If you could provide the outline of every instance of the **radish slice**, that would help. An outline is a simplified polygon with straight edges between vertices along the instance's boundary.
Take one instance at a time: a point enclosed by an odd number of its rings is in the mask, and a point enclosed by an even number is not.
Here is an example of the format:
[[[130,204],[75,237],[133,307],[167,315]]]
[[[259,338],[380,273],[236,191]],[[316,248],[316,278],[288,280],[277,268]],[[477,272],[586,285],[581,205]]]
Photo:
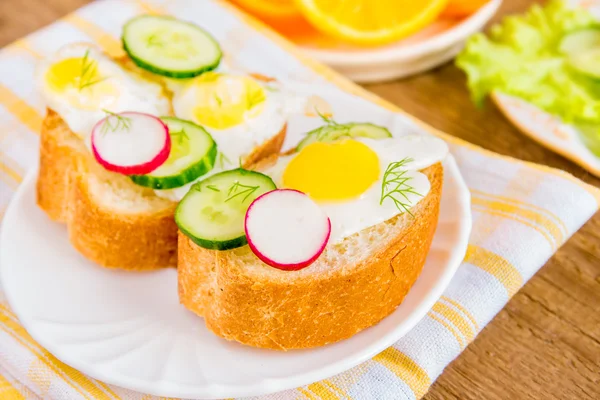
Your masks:
[[[151,115],[137,112],[124,112],[117,114],[112,113],[98,122],[93,129],[91,139],[92,151],[97,161],[108,170],[127,175],[141,175],[150,173],[159,167],[168,159],[171,147],[171,141],[168,128],[160,119]]]
[[[298,270],[306,267],[313,263],[323,252],[330,237],[331,227],[330,220],[321,208],[305,194],[297,190],[279,189],[264,194],[254,200],[247,211],[245,221],[245,231],[250,248],[262,261],[271,266],[283,270]]]

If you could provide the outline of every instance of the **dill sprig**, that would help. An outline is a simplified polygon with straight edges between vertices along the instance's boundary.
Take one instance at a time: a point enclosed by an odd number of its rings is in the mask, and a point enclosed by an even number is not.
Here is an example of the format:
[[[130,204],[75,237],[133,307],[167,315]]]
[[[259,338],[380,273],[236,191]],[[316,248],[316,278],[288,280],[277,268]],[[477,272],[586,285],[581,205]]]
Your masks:
[[[206,187],[209,189],[213,191],[220,192],[220,188],[219,190],[216,186],[212,185],[207,185]]]
[[[82,64],[78,82],[78,90],[81,91],[105,80],[105,77],[94,79],[97,73],[97,61],[90,58],[89,55],[89,49],[87,49],[82,60]]]
[[[332,117],[333,116],[328,116],[320,112],[316,105],[314,108],[316,114],[328,125],[341,125],[335,121]]]
[[[246,185],[236,182],[228,189],[227,199],[224,201],[227,202],[235,198],[243,196],[242,203],[248,199],[255,191],[259,189],[260,186],[254,186]]]
[[[165,43],[159,36],[159,32],[158,32],[148,36],[147,41],[147,46],[150,47],[164,47]]]
[[[221,169],[224,169],[225,166],[225,162],[230,165],[232,164],[230,159],[222,152],[219,152],[217,158],[218,158],[217,162],[218,162]]]
[[[183,143],[185,141],[189,141],[189,137],[185,131],[184,127],[179,130],[180,131],[170,132],[170,136],[176,139],[179,143]]]
[[[107,114],[107,115],[104,123],[101,128],[101,134],[105,135],[106,133],[111,132],[115,132],[121,130],[129,131],[131,126],[131,119],[105,109],[101,110]]]
[[[261,90],[247,90],[246,95],[246,102],[247,110],[249,110],[253,108],[262,102],[266,99],[264,92]]]
[[[214,96],[215,99],[219,107],[221,107],[223,103],[223,102],[222,98],[217,94],[219,93],[215,93]]]
[[[411,176],[406,176],[407,169],[401,169],[414,160],[411,158],[405,158],[397,162],[393,162],[389,164],[384,173],[381,191],[380,205],[382,205],[384,200],[387,198],[392,200],[398,209],[402,213],[406,212],[415,217],[410,210],[412,203],[408,196],[410,194],[421,196],[421,194],[417,193],[409,183],[412,178]]]

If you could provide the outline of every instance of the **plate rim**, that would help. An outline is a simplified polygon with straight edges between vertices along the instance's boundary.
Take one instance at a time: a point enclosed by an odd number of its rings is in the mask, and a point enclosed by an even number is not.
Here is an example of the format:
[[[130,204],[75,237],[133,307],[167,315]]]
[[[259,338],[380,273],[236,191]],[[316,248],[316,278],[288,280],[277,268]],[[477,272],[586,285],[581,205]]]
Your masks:
[[[532,130],[527,128],[515,114],[510,111],[510,107],[506,103],[506,98],[514,98],[524,102],[528,105],[534,107],[541,112],[559,121],[561,123],[559,118],[545,111],[531,103],[523,99],[500,92],[496,91],[491,93],[491,98],[493,102],[502,113],[508,121],[522,133],[553,152],[573,162],[599,178],[600,176],[600,167],[592,164],[583,158],[580,152],[570,150],[566,147],[561,147],[552,143],[536,133]],[[593,157],[597,158],[600,164],[600,159],[587,149],[585,145],[581,143],[587,153]]]
[[[28,319],[27,314],[22,312],[13,292],[13,288],[8,287],[5,278],[10,268],[4,266],[8,263],[4,252],[0,250],[0,279],[4,293],[9,305],[18,318],[20,323],[33,338],[38,343],[62,362],[97,380],[124,388],[160,396],[208,398],[258,396],[294,388],[332,377],[350,369],[370,359],[392,345],[413,328],[426,314],[447,288],[463,259],[467,249],[471,229],[470,192],[453,156],[450,153],[445,161],[445,167],[451,170],[457,189],[461,194],[459,204],[463,214],[460,218],[463,226],[454,244],[452,254],[438,282],[428,293],[420,306],[415,309],[399,326],[350,357],[351,361],[346,358],[305,373],[291,377],[266,379],[250,385],[231,387],[224,385],[206,385],[201,391],[196,387],[178,384],[176,390],[169,390],[175,384],[159,380],[154,385],[148,386],[146,381],[124,376],[108,376],[86,362],[80,363],[76,357],[61,353],[60,346],[54,346],[51,340],[46,340],[45,335],[36,328],[33,319]],[[9,221],[17,207],[33,184],[38,172],[36,165],[28,174],[14,196],[6,212],[6,216]],[[3,223],[0,232],[0,243],[7,243],[4,239],[8,234],[10,224]]]
[[[491,0],[476,12],[463,20],[455,26],[450,29],[425,40],[403,47],[396,48],[394,47],[368,51],[367,53],[359,51],[335,51],[310,48],[303,45],[297,45],[305,54],[327,64],[337,67],[366,66],[378,63],[386,63],[400,61],[406,61],[421,57],[427,54],[434,53],[458,43],[479,30],[495,15],[503,0]]]

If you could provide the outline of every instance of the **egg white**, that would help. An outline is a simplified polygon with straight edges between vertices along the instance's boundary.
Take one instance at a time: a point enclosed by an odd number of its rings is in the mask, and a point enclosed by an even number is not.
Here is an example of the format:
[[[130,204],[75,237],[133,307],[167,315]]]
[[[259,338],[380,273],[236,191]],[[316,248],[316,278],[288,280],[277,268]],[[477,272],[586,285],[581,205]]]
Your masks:
[[[163,95],[161,86],[134,76],[125,71],[122,67],[98,49],[95,45],[87,43],[75,43],[64,46],[51,56],[42,61],[36,68],[36,82],[49,108],[57,112],[75,134],[85,141],[88,146],[92,130],[98,121],[106,116],[105,110],[112,112],[137,111],[159,116],[170,114],[170,101]],[[69,58],[77,58],[84,57],[87,51],[88,59],[97,62],[97,68],[104,80],[103,84],[110,85],[116,96],[104,96],[100,93],[96,99],[93,87],[81,89],[71,88],[64,92],[57,92],[49,84],[46,77],[48,70],[56,63]],[[82,107],[73,100],[85,99],[86,97],[95,99],[92,107]]]
[[[418,171],[434,164],[444,159],[448,151],[448,147],[442,140],[428,136],[413,135],[396,138],[375,140],[362,138],[357,140],[367,145],[378,155],[380,166],[380,177],[363,194],[356,198],[349,200],[339,201],[317,202],[331,220],[331,232],[329,243],[334,244],[355,233],[385,221],[401,213],[393,201],[386,199],[380,205],[383,175],[390,163],[399,161],[407,157],[412,158],[411,162],[407,163],[405,177],[411,177],[410,184],[419,195],[408,193],[406,201],[410,209],[429,193],[431,186],[427,176]],[[276,164],[263,171],[272,178],[278,188],[283,188],[283,174],[288,164],[297,154],[278,158]]]
[[[223,153],[229,161],[225,167],[236,167],[239,163],[239,159],[243,159],[252,153],[255,148],[276,135],[282,130],[286,123],[289,115],[290,96],[277,82],[265,82],[256,80],[263,88],[266,96],[262,112],[255,116],[247,115],[241,123],[226,129],[218,129],[203,125],[216,141],[219,151]],[[176,88],[173,98],[173,105],[175,113],[179,118],[190,120],[200,124],[195,118],[194,111],[196,100],[196,87],[190,83],[184,89]]]
[[[278,134],[285,126],[290,115],[303,109],[305,99],[285,90],[283,86],[277,82],[256,81],[264,88],[266,96],[262,112],[258,115],[245,118],[241,124],[225,129],[216,129],[199,123],[194,117],[194,108],[196,101],[196,94],[193,82],[189,81],[183,85],[174,85],[170,87],[174,92],[173,105],[176,116],[183,119],[190,120],[203,126],[211,135],[217,144],[218,151],[224,155],[218,155],[213,169],[196,180],[181,187],[169,190],[156,191],[157,195],[176,201],[181,200],[193,183],[221,171],[236,168],[259,146]],[[238,73],[231,73],[231,75],[241,75]]]

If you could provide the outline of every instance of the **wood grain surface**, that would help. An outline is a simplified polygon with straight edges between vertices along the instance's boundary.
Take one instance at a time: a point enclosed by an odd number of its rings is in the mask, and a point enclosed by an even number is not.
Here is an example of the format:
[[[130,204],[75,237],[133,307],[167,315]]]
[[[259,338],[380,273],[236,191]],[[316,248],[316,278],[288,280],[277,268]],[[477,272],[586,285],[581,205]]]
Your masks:
[[[600,279],[600,213],[579,231],[526,285],[437,380],[425,398],[431,400],[446,399],[600,399]],[[563,158],[551,152],[520,133],[489,103],[482,109],[475,108],[469,98],[463,74],[450,63],[433,71],[406,80],[368,85],[368,89],[391,101],[421,119],[441,130],[496,152],[566,170],[589,183],[600,187],[600,180]],[[88,2],[84,0],[0,0],[0,47],[49,23]],[[503,15],[522,11],[535,2],[530,0],[505,0],[494,21]]]

